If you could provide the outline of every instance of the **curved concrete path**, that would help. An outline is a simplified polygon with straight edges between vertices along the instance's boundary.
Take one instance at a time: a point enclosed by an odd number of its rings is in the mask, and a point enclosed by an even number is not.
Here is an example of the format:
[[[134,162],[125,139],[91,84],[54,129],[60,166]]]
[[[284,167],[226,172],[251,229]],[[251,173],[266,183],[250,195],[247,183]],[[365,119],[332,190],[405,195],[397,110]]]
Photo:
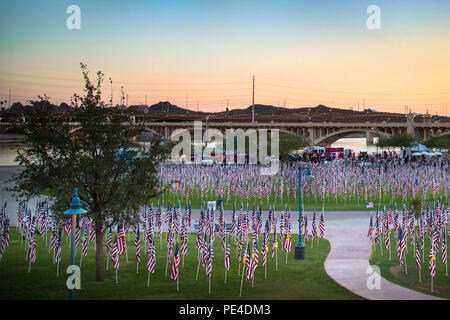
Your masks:
[[[441,300],[443,299],[428,295],[400,286],[388,281],[380,276],[379,288],[369,289],[368,278],[373,274],[373,270],[369,266],[369,261],[371,253],[371,245],[367,237],[369,218],[369,213],[365,212],[365,218],[355,218],[343,220],[327,219],[326,228],[326,237],[330,241],[331,249],[330,253],[325,262],[325,269],[329,276],[342,286],[362,297],[373,300]],[[326,218],[330,218],[332,214],[328,213]],[[348,211],[349,215],[355,214]]]

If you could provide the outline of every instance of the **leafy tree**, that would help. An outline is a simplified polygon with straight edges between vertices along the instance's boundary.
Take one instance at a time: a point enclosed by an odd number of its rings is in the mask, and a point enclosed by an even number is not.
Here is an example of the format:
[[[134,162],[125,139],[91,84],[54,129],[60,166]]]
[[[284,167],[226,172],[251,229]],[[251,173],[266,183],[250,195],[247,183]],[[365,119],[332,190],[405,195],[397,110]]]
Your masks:
[[[450,136],[446,135],[448,136],[440,136],[442,137],[435,136],[431,137],[426,141],[422,143],[429,148],[436,149],[441,149],[439,150],[445,149],[449,149],[450,147]]]
[[[392,147],[396,147],[399,148],[403,147],[407,148],[412,146],[412,144],[417,140],[410,134],[396,134],[390,137]]]
[[[383,137],[380,137],[377,143],[378,147],[383,148],[387,148],[389,151],[391,147],[392,149],[392,142],[391,137],[387,136]]]
[[[301,135],[294,135],[283,132],[279,132],[279,151],[280,159],[285,159],[288,155],[288,153],[301,149],[310,145],[309,140]]]
[[[381,137],[377,143],[378,146],[382,148],[389,148],[387,149],[394,148],[409,147],[415,142],[415,138],[412,135],[408,134],[394,134],[396,135]]]
[[[50,116],[46,111],[37,109],[27,116],[27,121],[24,125],[25,140],[23,148],[18,153],[16,160],[23,170],[11,180],[15,185],[7,190],[14,192],[17,198],[28,198],[46,193],[52,200],[51,209],[58,219],[65,218],[63,212],[68,209],[71,200],[73,187],[77,187],[82,205],[89,212],[85,215],[94,219],[96,238],[96,281],[100,282],[104,281],[103,258],[103,240],[104,232],[113,225],[124,223],[137,224],[140,207],[158,194],[156,173],[159,158],[162,152],[160,137],[154,136],[148,143],[150,151],[144,151],[139,148],[130,148],[130,139],[143,132],[143,127],[129,125],[113,108],[107,108],[101,97],[101,87],[104,75],[98,71],[96,80],[93,84],[89,78],[86,65],[80,64],[85,83],[83,96],[74,95],[72,101],[75,107],[80,111],[76,113],[77,129],[74,133],[66,120]],[[120,154],[117,150],[126,150]]]

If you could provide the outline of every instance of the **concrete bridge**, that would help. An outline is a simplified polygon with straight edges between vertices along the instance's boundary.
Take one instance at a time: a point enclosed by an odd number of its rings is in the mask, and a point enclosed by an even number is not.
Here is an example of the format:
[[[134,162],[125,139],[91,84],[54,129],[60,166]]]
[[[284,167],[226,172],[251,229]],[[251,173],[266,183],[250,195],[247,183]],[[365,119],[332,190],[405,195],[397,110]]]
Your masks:
[[[374,144],[374,137],[381,137],[404,133],[410,134],[421,140],[426,140],[432,136],[442,136],[450,133],[450,123],[432,122],[431,117],[425,118],[423,122],[415,122],[413,115],[409,114],[406,122],[393,123],[384,121],[378,123],[362,122],[358,123],[310,122],[295,123],[269,122],[271,123],[263,122],[202,122],[202,130],[204,131],[211,128],[219,130],[224,134],[226,129],[243,129],[244,131],[250,129],[277,129],[281,132],[289,133],[294,135],[299,134],[309,139],[312,145],[330,145],[339,139],[352,134],[359,133],[364,133],[368,144]],[[174,130],[183,128],[193,132],[194,126],[194,122],[150,122],[140,121],[131,117],[132,123],[136,123],[144,126],[147,131],[155,132],[169,138]]]
[[[432,121],[431,115],[427,114],[423,117],[423,122],[416,122],[413,114],[409,113],[405,122],[360,122],[356,123],[318,122],[225,122],[202,121],[202,128],[203,133],[207,129],[216,129],[220,131],[224,134],[226,129],[242,129],[245,131],[249,129],[278,129],[279,131],[294,135],[299,134],[309,139],[312,145],[320,145],[325,146],[330,145],[339,139],[352,134],[359,133],[365,134],[367,143],[372,145],[376,136],[380,137],[403,133],[411,134],[420,140],[426,140],[432,136],[441,136],[450,134],[450,123],[446,122]],[[157,133],[169,139],[173,131],[177,129],[186,129],[193,132],[194,128],[194,121],[188,121],[171,122],[165,121],[145,121],[145,118],[136,117],[132,115],[128,117],[130,121],[123,124],[140,125],[144,126],[146,131]],[[20,125],[20,123],[0,123],[0,128],[9,126]],[[74,132],[78,129],[78,123],[74,122],[70,122]]]

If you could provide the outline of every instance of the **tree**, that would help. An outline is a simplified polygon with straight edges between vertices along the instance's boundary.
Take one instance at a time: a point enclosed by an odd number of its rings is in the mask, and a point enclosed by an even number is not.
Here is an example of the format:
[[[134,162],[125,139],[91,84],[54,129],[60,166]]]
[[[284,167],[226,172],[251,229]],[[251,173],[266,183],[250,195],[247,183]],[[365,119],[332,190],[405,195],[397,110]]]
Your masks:
[[[159,156],[163,153],[159,137],[155,136],[149,141],[150,151],[146,152],[138,148],[129,148],[131,138],[143,132],[143,127],[131,126],[129,122],[123,122],[120,115],[101,100],[101,87],[104,75],[98,71],[95,84],[90,81],[86,65],[80,64],[85,83],[84,96],[74,95],[72,102],[79,111],[76,115],[79,126],[74,133],[67,122],[55,117],[50,117],[47,111],[37,109],[27,116],[27,121],[24,126],[25,137],[23,151],[18,152],[16,160],[24,169],[10,181],[15,185],[7,190],[15,193],[16,198],[28,198],[46,193],[52,200],[51,209],[58,219],[65,218],[63,212],[68,209],[71,200],[73,187],[77,187],[82,205],[89,212],[85,215],[94,219],[96,238],[96,281],[100,282],[104,281],[103,260],[103,236],[105,231],[113,225],[124,223],[138,224],[140,207],[158,194],[156,174]],[[117,150],[124,150],[120,154]]]
[[[390,137],[392,147],[403,148],[401,147],[407,148],[412,146],[412,144],[417,140],[410,134],[405,134],[401,133],[403,134],[396,134]]]
[[[387,148],[390,152],[390,148],[392,148],[392,144],[391,137],[387,136],[383,137],[380,137],[377,143],[378,147],[383,148]]]
[[[426,141],[423,142],[423,144],[429,148],[436,149],[441,149],[439,150],[445,149],[449,149],[450,147],[450,136],[446,135],[448,136],[440,136],[442,137],[435,136],[431,137]]]
[[[280,159],[285,159],[290,152],[299,150],[300,149],[306,147],[310,145],[309,140],[304,137],[301,135],[294,135],[282,132],[280,132],[279,135],[279,151]]]
[[[378,146],[382,148],[388,148],[389,151],[390,149],[391,148],[396,148],[409,147],[415,142],[415,138],[412,135],[408,134],[395,134],[391,136],[389,136],[381,137],[377,143]]]

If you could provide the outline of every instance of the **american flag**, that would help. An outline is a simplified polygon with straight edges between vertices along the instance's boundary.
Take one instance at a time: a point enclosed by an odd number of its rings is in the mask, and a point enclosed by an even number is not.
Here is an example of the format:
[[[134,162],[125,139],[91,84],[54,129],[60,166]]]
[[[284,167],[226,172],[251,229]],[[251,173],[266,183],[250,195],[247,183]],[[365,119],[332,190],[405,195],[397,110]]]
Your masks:
[[[415,251],[416,263],[417,267],[420,271],[421,267],[421,261],[420,252],[417,240],[416,241]]]
[[[431,247],[429,255],[429,268],[430,274],[432,278],[436,278],[436,260],[434,251],[433,246],[432,244]]]
[[[180,258],[178,242],[177,242],[174,256],[173,261],[171,275],[171,279],[176,280],[178,279],[179,273],[178,269],[179,269],[180,262]]]
[[[261,251],[262,261],[262,266],[264,266],[266,265],[268,246],[268,241],[267,228],[265,233],[264,231],[263,238],[263,243]]]
[[[80,241],[80,228],[78,223],[78,219],[77,221],[75,235],[75,245],[78,246]]]
[[[55,255],[53,260],[54,264],[56,264],[61,261],[61,234],[60,232],[57,236],[56,247]]]
[[[433,233],[432,241],[433,251],[435,255],[439,254],[439,234],[436,226]]]
[[[117,247],[118,253],[119,255],[123,253],[125,250],[126,242],[124,229],[123,225],[119,225],[118,228],[118,238]]]
[[[258,266],[259,261],[258,258],[258,242],[256,242],[253,247],[253,251],[252,256],[250,268],[251,268],[251,273],[250,277],[253,278],[254,276],[254,274]]]
[[[397,251],[399,259],[401,264],[403,264],[404,253],[406,248],[406,236],[404,236],[402,229],[403,228],[399,228],[398,237],[398,246]]]
[[[322,240],[324,237],[325,229],[324,220],[324,216],[323,212],[322,212],[319,223],[319,236]]]
[[[278,245],[277,241],[276,228],[275,226],[273,234],[272,247],[272,261],[274,258],[276,249]]]
[[[139,264],[140,260],[140,249],[141,251],[140,244],[140,232],[139,227],[138,225],[134,243],[135,248],[136,246],[136,260]]]
[[[225,270],[227,270],[228,271],[230,267],[230,237],[228,237],[228,242],[226,247],[224,263],[225,263]]]
[[[373,220],[371,215],[370,217],[369,226],[368,233],[367,235],[370,241],[372,241],[373,237]]]
[[[152,241],[150,241],[148,245],[148,247],[147,251],[148,255],[147,270],[153,274],[155,272],[155,268],[156,260],[154,242]]]
[[[307,216],[305,216],[304,231],[304,239],[305,243],[308,243],[309,239],[308,230],[308,223]]]
[[[71,224],[70,220],[71,219],[67,220],[65,224],[64,231],[66,234],[66,236],[70,236],[71,232]]]
[[[33,216],[31,223],[29,233],[29,241],[28,246],[29,250],[28,253],[28,257],[33,264],[36,260],[36,244],[35,225],[35,219]]]
[[[315,212],[314,211],[312,226],[312,233],[311,233],[313,241],[315,238],[316,240],[317,234],[317,225],[315,216]]]
[[[81,251],[83,256],[87,256],[87,233],[85,229],[83,229],[83,233],[81,243],[82,251]]]
[[[119,269],[119,257],[118,244],[117,235],[115,235],[114,243],[112,247],[111,258],[113,262],[114,266],[114,267],[116,270]]]
[[[292,249],[291,234],[289,233],[290,234],[286,234],[285,237],[284,245],[284,249],[286,253],[291,251]]]
[[[247,247],[244,253],[243,262],[244,266],[245,264],[247,268],[246,273],[246,280],[249,280],[251,277],[251,265],[250,250],[248,244]]]
[[[186,233],[186,227],[187,229],[186,222],[184,222],[185,223],[182,223],[180,239],[181,237],[181,255],[186,256],[187,252],[187,247],[188,237]]]
[[[212,271],[212,262],[213,258],[212,247],[212,243],[210,243],[209,247],[209,251],[206,266],[206,277],[209,279],[211,275]]]
[[[109,256],[111,254],[112,246],[111,247],[112,241],[112,231],[110,226],[107,239],[107,252]]]
[[[442,260],[444,264],[447,264],[447,239],[445,232],[443,233],[442,248]]]
[[[89,232],[89,236],[90,236],[89,238],[91,243],[94,243],[96,238],[95,224],[93,220],[90,225]]]
[[[388,251],[390,248],[390,239],[391,231],[387,230],[385,236],[385,247]]]

